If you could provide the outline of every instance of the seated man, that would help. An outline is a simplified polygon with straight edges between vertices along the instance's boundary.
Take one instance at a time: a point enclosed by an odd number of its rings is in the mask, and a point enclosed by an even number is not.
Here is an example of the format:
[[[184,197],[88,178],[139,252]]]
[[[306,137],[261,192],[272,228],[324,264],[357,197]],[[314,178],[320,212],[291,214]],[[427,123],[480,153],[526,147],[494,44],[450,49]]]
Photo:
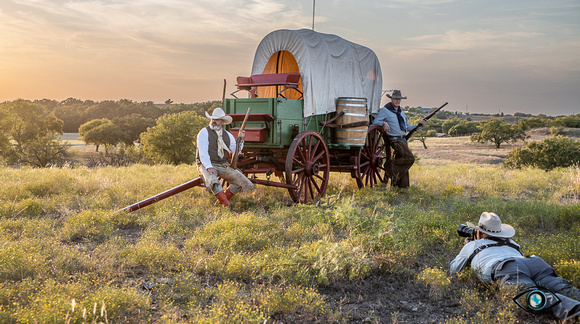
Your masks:
[[[572,286],[563,278],[556,276],[554,269],[537,256],[525,257],[521,253],[519,245],[510,239],[515,233],[515,229],[510,225],[502,224],[499,216],[493,213],[484,212],[480,217],[478,227],[467,221],[467,226],[476,230],[475,241],[467,237],[465,246],[450,264],[450,273],[454,274],[469,266],[476,270],[479,278],[488,283],[496,281],[502,284],[516,285],[523,287],[541,286],[554,292],[562,301],[551,309],[553,313],[557,318],[565,320],[580,316],[580,289]]]
[[[236,149],[236,141],[232,134],[223,129],[223,125],[232,123],[232,117],[226,115],[222,108],[216,108],[211,116],[205,111],[206,117],[210,119],[209,126],[204,128],[198,133],[196,158],[198,171],[208,190],[211,191],[224,206],[230,206],[229,199],[241,190],[246,191],[250,191],[255,189],[254,184],[239,170],[230,168],[230,164],[227,159],[226,152],[233,153]],[[226,180],[230,185],[227,190],[223,190],[219,180],[218,176]],[[245,134],[242,130],[240,134],[242,141]]]

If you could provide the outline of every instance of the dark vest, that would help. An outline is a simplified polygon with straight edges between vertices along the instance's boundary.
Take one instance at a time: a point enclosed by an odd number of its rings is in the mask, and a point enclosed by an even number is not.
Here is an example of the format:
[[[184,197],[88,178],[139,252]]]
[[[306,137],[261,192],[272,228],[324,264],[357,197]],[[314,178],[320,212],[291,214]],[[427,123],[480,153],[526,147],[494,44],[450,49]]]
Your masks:
[[[220,158],[218,154],[218,147],[217,140],[218,142],[218,137],[217,133],[208,126],[206,129],[208,134],[208,138],[209,142],[208,148],[211,164],[222,164],[228,161],[225,153],[223,158]],[[222,137],[225,144],[229,149],[230,143],[230,139],[226,130],[222,130]],[[201,164],[201,161],[199,157],[199,148],[197,148],[196,154],[196,158],[197,164]]]

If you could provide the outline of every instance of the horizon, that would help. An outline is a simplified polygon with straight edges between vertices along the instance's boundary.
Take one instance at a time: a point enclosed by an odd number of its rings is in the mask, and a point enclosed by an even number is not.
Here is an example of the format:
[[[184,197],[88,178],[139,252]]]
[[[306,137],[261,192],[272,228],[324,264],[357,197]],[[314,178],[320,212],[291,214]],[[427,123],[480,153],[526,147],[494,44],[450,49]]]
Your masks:
[[[459,114],[466,115],[471,115],[476,116],[480,115],[487,116],[493,116],[502,115],[499,117],[504,117],[515,116],[515,114],[524,114],[533,116],[544,115],[548,117],[555,117],[571,116],[580,115],[580,113],[576,114],[570,114],[552,115],[544,113],[534,114],[522,112],[506,113],[501,112],[499,113],[495,113],[491,112],[487,113],[483,112],[465,112],[445,109],[441,109],[441,111],[446,111]],[[92,101],[96,103],[108,101],[114,101],[127,100],[131,101],[135,103],[141,103],[152,102],[153,105],[158,106],[164,106],[168,104],[162,103],[158,103],[148,100],[142,101],[138,101],[127,98],[115,99],[91,100],[93,99],[83,99],[68,97],[68,98],[61,100],[52,99],[48,98],[36,99],[32,99],[18,98],[14,100],[9,100],[1,102],[0,103],[1,104],[17,100],[26,100],[32,102],[46,100],[50,100],[55,101],[60,103],[69,99],[74,99],[82,101]],[[188,103],[177,103],[173,102],[170,104],[185,105],[192,105],[207,102],[218,101],[222,101],[222,99],[216,99],[212,100],[208,100]],[[435,106],[431,107],[415,106],[404,105],[406,106],[400,106],[404,109],[418,108],[429,109],[434,109],[439,108]]]
[[[193,1],[173,0],[157,3],[148,0],[90,1],[7,0],[0,5],[0,101],[49,99],[59,101],[69,98],[90,98],[95,101],[128,99],[139,102],[163,102],[168,99],[183,103],[211,101],[222,96],[223,80],[227,80],[226,94],[233,92],[236,76],[249,76],[256,47],[269,32],[279,29],[312,29],[313,0],[296,0],[290,4],[279,0],[197,0]],[[580,40],[580,3],[573,0],[543,1],[515,1],[397,0],[385,3],[364,0],[354,3],[342,0],[316,2],[314,28],[317,32],[333,34],[373,50],[379,59],[383,75],[383,89],[401,89],[408,98],[408,106],[434,107],[449,101],[449,110],[466,113],[505,114],[523,113],[560,116],[580,113]]]

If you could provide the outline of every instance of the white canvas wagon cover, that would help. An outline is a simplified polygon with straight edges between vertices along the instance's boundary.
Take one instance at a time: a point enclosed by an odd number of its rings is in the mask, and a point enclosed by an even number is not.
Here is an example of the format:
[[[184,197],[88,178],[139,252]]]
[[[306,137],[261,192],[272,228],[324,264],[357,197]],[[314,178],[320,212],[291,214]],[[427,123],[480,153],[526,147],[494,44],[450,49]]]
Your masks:
[[[304,116],[320,115],[336,111],[336,99],[340,97],[347,97],[366,98],[370,113],[376,113],[380,107],[382,84],[382,75],[379,61],[374,52],[369,48],[353,43],[335,35],[321,33],[306,29],[294,30],[281,29],[271,32],[261,41],[256,51],[251,74],[261,74],[299,72],[301,76],[301,85],[304,102]]]

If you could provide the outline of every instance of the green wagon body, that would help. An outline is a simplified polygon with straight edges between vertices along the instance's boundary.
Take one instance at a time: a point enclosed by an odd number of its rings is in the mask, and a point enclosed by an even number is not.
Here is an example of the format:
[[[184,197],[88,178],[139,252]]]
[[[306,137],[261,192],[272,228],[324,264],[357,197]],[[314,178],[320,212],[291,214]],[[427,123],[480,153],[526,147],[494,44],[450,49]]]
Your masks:
[[[337,113],[303,117],[303,100],[280,98],[229,98],[224,100],[224,111],[235,119],[228,128],[236,137],[248,109],[252,110],[245,125],[245,137],[244,148],[236,165],[256,184],[287,188],[294,202],[309,203],[324,196],[330,172],[348,172],[356,181],[359,187],[372,187],[380,183],[386,183],[388,179],[383,166],[384,160],[390,157],[390,150],[387,144],[386,135],[380,127],[371,127],[363,134],[365,145],[349,145],[337,143],[336,132],[333,128],[323,126],[324,122],[331,120]],[[274,174],[281,182],[270,178]]]

